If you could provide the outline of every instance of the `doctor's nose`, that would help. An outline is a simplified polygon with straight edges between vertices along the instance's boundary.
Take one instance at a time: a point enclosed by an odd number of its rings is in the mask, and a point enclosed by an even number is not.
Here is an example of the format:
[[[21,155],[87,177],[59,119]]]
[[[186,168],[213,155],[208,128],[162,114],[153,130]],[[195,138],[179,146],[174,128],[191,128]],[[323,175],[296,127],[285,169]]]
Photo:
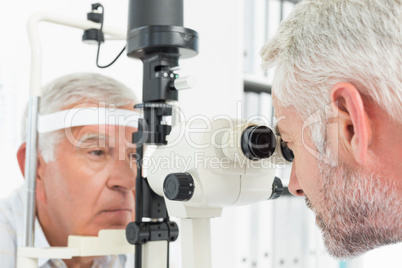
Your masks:
[[[299,184],[296,173],[296,164],[297,163],[293,162],[292,167],[289,184],[288,187],[290,193],[296,196],[305,196],[304,192]]]

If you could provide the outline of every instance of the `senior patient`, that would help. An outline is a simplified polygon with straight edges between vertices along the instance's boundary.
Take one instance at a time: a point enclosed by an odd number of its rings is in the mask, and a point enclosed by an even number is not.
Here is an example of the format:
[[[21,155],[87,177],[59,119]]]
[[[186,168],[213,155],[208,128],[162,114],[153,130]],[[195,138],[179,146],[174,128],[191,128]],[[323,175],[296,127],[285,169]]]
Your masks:
[[[402,44],[402,0],[305,0],[296,5],[294,10],[280,26],[276,35],[261,49],[261,55],[266,68],[276,67],[273,85],[274,106],[280,135],[295,155],[288,189],[295,195],[305,197],[307,206],[315,212],[317,225],[322,229],[325,245],[332,255],[341,258],[351,258],[377,247],[402,241]]]
[[[131,127],[112,125],[86,125],[40,134],[36,185],[36,210],[37,220],[35,234],[35,247],[58,246],[66,246],[68,235],[97,235],[100,229],[122,229],[133,219],[134,207],[134,192],[136,171],[130,160],[130,154],[136,152],[131,142],[131,135],[136,129]],[[40,103],[40,114],[48,114],[67,109],[82,107],[100,107],[132,110],[135,103],[135,97],[132,91],[122,84],[106,76],[88,73],[77,73],[60,77],[44,87]],[[0,202],[0,259],[1,267],[15,267],[16,253],[17,247],[22,245],[23,219],[23,209],[26,190],[22,187],[8,199]],[[128,267],[129,259],[133,266],[132,255],[76,258],[68,260],[39,260],[39,267]],[[25,172],[26,143],[23,143],[18,151],[17,156],[21,171]],[[23,136],[25,141],[25,130]]]

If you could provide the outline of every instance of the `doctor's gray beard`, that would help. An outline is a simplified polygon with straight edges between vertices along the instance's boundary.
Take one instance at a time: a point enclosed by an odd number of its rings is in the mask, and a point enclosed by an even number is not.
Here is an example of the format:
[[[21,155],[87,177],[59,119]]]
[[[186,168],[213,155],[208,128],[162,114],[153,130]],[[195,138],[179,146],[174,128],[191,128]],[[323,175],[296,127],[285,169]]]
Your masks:
[[[329,165],[319,164],[323,180],[323,185],[321,189],[321,194],[324,202],[315,208],[306,196],[306,205],[316,213],[316,222],[323,234],[324,243],[329,253],[335,257],[343,259],[349,259],[357,256],[379,246],[402,242],[402,193],[398,193],[397,188],[394,186],[393,179],[380,177],[373,174],[366,174],[362,172],[349,170],[345,165],[341,164],[337,167],[333,167]]]

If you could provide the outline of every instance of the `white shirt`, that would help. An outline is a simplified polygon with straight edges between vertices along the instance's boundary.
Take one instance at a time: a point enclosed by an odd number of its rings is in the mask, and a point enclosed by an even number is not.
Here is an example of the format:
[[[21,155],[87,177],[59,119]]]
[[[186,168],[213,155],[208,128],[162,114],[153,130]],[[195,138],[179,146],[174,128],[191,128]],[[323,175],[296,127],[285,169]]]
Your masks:
[[[24,211],[24,206],[26,198],[26,189],[24,185],[18,189],[7,199],[0,200],[0,266],[3,268],[11,268],[16,267],[16,262],[17,248],[23,245]],[[103,256],[95,259],[92,267],[108,267],[113,268],[134,267],[134,254],[126,254],[128,255]],[[35,227],[35,247],[50,247],[38,220],[36,220]],[[65,263],[61,260],[55,259],[38,259],[38,267],[43,268],[66,267]]]

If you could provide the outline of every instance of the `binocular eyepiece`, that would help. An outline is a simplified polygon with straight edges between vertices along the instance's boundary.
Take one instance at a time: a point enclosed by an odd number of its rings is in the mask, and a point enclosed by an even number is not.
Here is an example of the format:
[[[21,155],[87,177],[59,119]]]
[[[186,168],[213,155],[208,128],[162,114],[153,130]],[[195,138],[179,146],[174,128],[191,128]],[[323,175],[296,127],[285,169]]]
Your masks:
[[[250,126],[243,131],[241,138],[241,147],[242,151],[246,157],[252,160],[264,159],[272,156],[275,151],[276,147],[276,138],[274,133],[271,129],[266,126]]]
[[[240,123],[224,133],[222,140],[222,144],[228,144],[222,150],[225,156],[229,157],[232,161],[238,161],[242,158],[248,159],[254,161],[267,159],[273,156],[278,159],[282,159],[289,163],[294,161],[294,155],[291,149],[287,147],[286,143],[283,142],[280,136],[276,136],[273,130],[267,126],[263,125],[258,125],[254,123],[245,123],[247,124]]]
[[[269,158],[276,152],[277,157],[284,160],[289,163],[293,162],[294,158],[293,152],[282,140],[280,136],[276,136],[274,132],[268,127],[264,125],[251,125],[246,126],[231,130],[238,133],[240,138],[238,142],[233,142],[230,144],[237,144],[236,150],[226,150],[225,153],[228,156],[233,155],[233,153],[243,154],[247,159],[254,160],[260,160]]]

